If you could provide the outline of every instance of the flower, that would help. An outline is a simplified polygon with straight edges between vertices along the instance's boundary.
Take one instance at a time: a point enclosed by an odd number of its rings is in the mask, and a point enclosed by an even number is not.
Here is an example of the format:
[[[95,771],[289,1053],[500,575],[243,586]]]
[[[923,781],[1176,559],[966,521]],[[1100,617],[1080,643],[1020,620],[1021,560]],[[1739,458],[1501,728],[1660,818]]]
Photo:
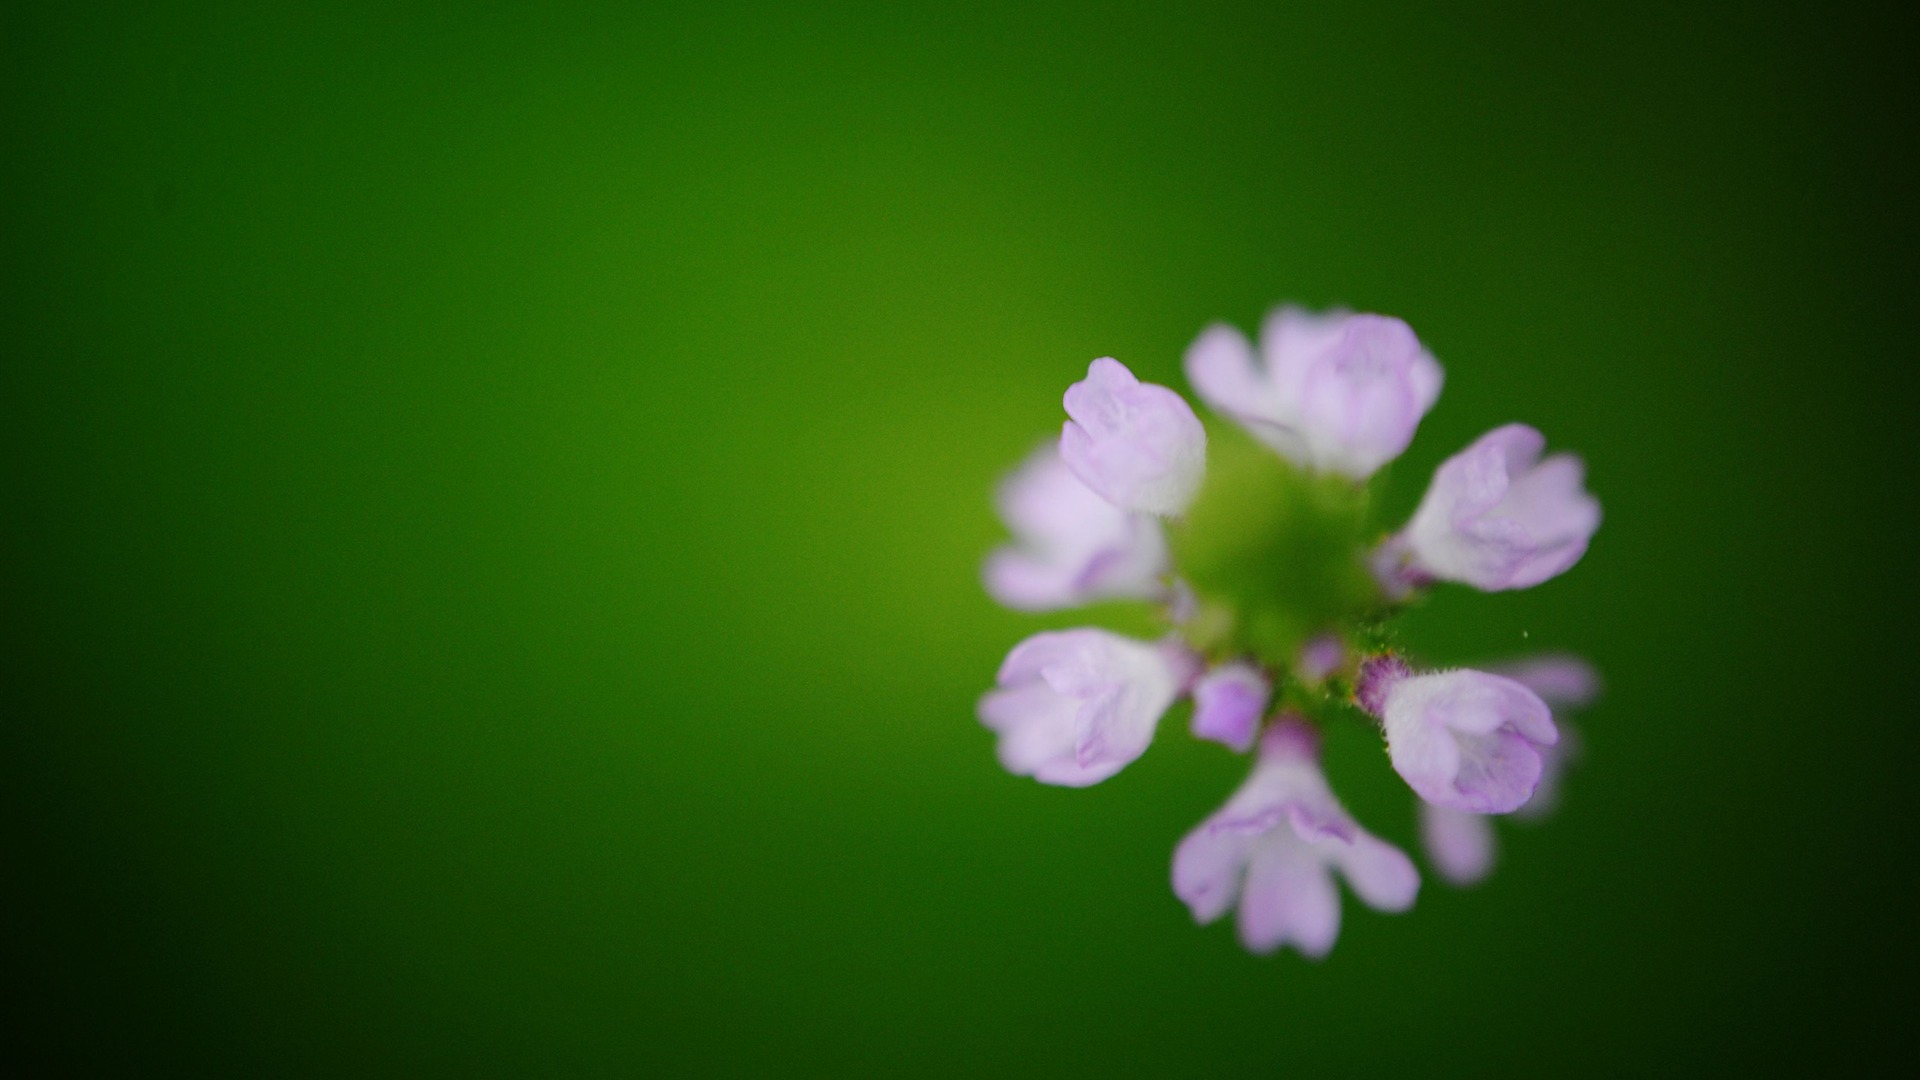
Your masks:
[[[1533,795],[1543,770],[1542,752],[1559,740],[1548,708],[1533,691],[1511,678],[1462,669],[1413,676],[1404,663],[1389,656],[1372,659],[1362,669],[1356,696],[1362,707],[1382,720],[1392,765],[1420,797],[1436,805],[1480,813],[1508,813],[1518,808]]]
[[[1014,648],[998,671],[997,688],[981,698],[978,711],[982,723],[999,734],[998,755],[1007,770],[1052,784],[1079,788],[1103,781],[1140,756],[1150,743],[1159,719],[1197,672],[1198,662],[1177,642],[1144,643],[1099,629],[1084,628],[1033,635]]]
[[[1186,508],[1198,490],[1204,475],[1206,440],[1204,428],[1182,397],[1166,387],[1139,382],[1123,364],[1108,357],[1093,361],[1084,380],[1069,387],[1063,401],[1069,417],[1059,441],[1062,458],[1082,483],[1118,508],[1152,514],[1176,515]]]
[[[1261,740],[1258,760],[1251,775],[1223,807],[1185,837],[1175,851],[1172,868],[1173,889],[1200,924],[1213,923],[1238,903],[1240,939],[1250,951],[1267,954],[1288,943],[1310,958],[1328,954],[1339,932],[1340,904],[1332,873],[1337,869],[1360,898],[1378,911],[1399,912],[1411,907],[1420,885],[1417,871],[1404,853],[1360,828],[1333,796],[1318,762],[1318,736],[1302,719],[1289,716],[1276,723]]]
[[[1582,557],[1601,520],[1600,503],[1583,489],[1584,466],[1578,457],[1564,453],[1541,460],[1545,437],[1525,424],[1510,424],[1491,431],[1440,466],[1408,526],[1383,548],[1374,565],[1385,580],[1418,583],[1429,578],[1463,583],[1488,591],[1527,588],[1568,570]]]
[[[1258,667],[1243,660],[1215,666],[1196,682],[1192,691],[1194,706],[1191,728],[1195,736],[1221,743],[1243,754],[1252,748],[1272,690],[1271,681]]]
[[[1118,509],[1083,485],[1063,462],[1055,445],[1048,444],[1035,451],[999,488],[997,502],[1000,515],[1015,535],[1015,541],[994,551],[983,568],[987,591],[999,602],[1015,610],[1042,611],[1072,607],[1100,599],[1123,598],[1158,599],[1167,591],[1162,579],[1169,565],[1164,531],[1155,519]]]
[[[1243,333],[1223,323],[1208,327],[1190,347],[1184,360],[1188,377],[1205,403],[1234,419],[1272,449],[1303,467],[1364,480],[1407,448],[1421,419],[1437,400],[1444,372],[1403,321],[1385,316],[1334,311],[1319,316],[1294,307],[1280,307],[1267,318],[1261,332],[1261,364]]]
[[[1534,793],[1513,815],[1534,820],[1548,815],[1557,802],[1559,776],[1578,753],[1577,730],[1566,723],[1562,711],[1586,705],[1598,694],[1599,676],[1587,662],[1573,656],[1550,654],[1513,662],[1492,669],[1532,690],[1553,710],[1560,739],[1541,751],[1541,773]],[[1419,812],[1423,845],[1442,877],[1457,885],[1471,885],[1484,878],[1492,868],[1498,844],[1488,816],[1420,801]]]

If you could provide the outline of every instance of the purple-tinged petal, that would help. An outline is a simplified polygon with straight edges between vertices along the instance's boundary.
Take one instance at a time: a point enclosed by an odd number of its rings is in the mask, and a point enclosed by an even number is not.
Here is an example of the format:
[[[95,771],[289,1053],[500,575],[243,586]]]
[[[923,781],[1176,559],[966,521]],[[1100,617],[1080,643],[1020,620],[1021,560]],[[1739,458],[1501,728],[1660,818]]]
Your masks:
[[[1316,364],[1338,346],[1353,315],[1347,309],[1335,308],[1323,313],[1316,313],[1295,305],[1283,305],[1274,309],[1263,319],[1260,334],[1260,348],[1269,384],[1281,399],[1294,405],[1301,399],[1304,385]]]
[[[1418,803],[1421,837],[1429,858],[1444,879],[1457,886],[1468,886],[1483,880],[1492,869],[1496,852],[1496,840],[1491,822],[1487,816],[1463,810],[1439,806],[1422,800]]]
[[[1000,735],[999,756],[1008,771],[1064,786],[1086,786],[1108,778],[1145,752],[1161,716],[1192,677],[1195,662],[1171,646],[1142,643],[1100,630],[1081,629],[1038,634],[1017,645],[1000,668],[997,688],[983,697],[978,712],[983,723]]]
[[[1169,388],[1139,382],[1125,366],[1108,357],[1092,362],[1086,379],[1070,386],[1063,401],[1071,419],[1064,426],[1059,447],[1064,461],[1085,485],[1118,508],[1143,513],[1172,516],[1183,511],[1200,488],[1205,466],[1205,431],[1185,401]]]
[[[1552,747],[1542,750],[1542,771],[1534,795],[1514,814],[1532,821],[1545,816],[1557,806],[1559,781],[1566,768],[1578,759],[1580,748],[1577,730],[1566,722],[1564,713],[1591,703],[1599,694],[1601,685],[1598,673],[1587,661],[1571,654],[1549,653],[1512,661],[1488,668],[1493,672],[1513,679],[1536,693],[1554,712],[1560,738]]]
[[[1118,509],[1083,485],[1061,459],[1054,444],[1037,449],[1000,487],[996,501],[1001,515],[1015,535],[1015,542],[997,549],[988,559],[983,574],[987,590],[996,600],[1016,610],[1047,611],[1113,598],[1161,599],[1167,593],[1162,580],[1169,562],[1163,529],[1153,518]]]
[[[1438,805],[1480,813],[1507,813],[1519,807],[1534,793],[1542,771],[1541,751],[1557,742],[1558,734],[1546,705],[1532,691],[1510,679],[1466,669],[1399,678],[1374,698],[1386,732],[1390,757],[1395,768],[1420,797]]]
[[[1310,846],[1284,832],[1274,832],[1255,843],[1240,902],[1238,927],[1243,945],[1258,955],[1272,952],[1290,942],[1306,957],[1318,959],[1328,954],[1337,938],[1340,922],[1340,903],[1331,872],[1313,853]]]
[[[1545,438],[1527,425],[1511,424],[1493,430],[1440,466],[1410,523],[1395,541],[1406,554],[1404,566],[1427,577],[1464,583],[1490,592],[1529,587],[1559,575],[1579,560],[1602,519],[1598,501],[1583,489],[1583,468],[1577,458],[1562,454],[1540,461]]]
[[[1404,911],[1411,907],[1418,893],[1419,875],[1411,859],[1398,848],[1366,833],[1360,833],[1350,846],[1333,849],[1333,861],[1356,894],[1373,909],[1390,913]]]
[[[1227,830],[1217,830],[1202,827],[1189,833],[1176,848],[1172,876],[1174,892],[1189,908],[1196,921],[1203,925],[1213,922],[1230,910],[1239,894],[1254,837]]]
[[[1242,660],[1215,667],[1196,682],[1192,692],[1194,707],[1191,727],[1194,736],[1218,742],[1243,753],[1252,748],[1271,693],[1271,682],[1258,667]]]
[[[1184,358],[1184,370],[1198,397],[1214,410],[1228,416],[1259,415],[1264,411],[1267,388],[1262,374],[1256,367],[1253,346],[1239,330],[1222,322],[1207,327],[1189,347]]]
[[[1579,708],[1591,703],[1600,691],[1600,678],[1593,666],[1582,658],[1568,654],[1545,654],[1490,667],[1490,672],[1511,678],[1530,689],[1555,710]]]
[[[1561,738],[1555,745],[1542,751],[1542,768],[1539,782],[1532,797],[1515,812],[1514,816],[1523,820],[1536,821],[1547,816],[1557,808],[1559,802],[1561,782],[1568,767],[1578,761],[1583,748],[1582,740],[1578,729],[1564,720],[1559,720],[1558,725]]]
[[[1437,399],[1442,379],[1441,369],[1402,320],[1376,315],[1353,315],[1346,320],[1338,343],[1315,359],[1302,381],[1299,425],[1306,434],[1318,468],[1363,480],[1406,449],[1421,419]]]

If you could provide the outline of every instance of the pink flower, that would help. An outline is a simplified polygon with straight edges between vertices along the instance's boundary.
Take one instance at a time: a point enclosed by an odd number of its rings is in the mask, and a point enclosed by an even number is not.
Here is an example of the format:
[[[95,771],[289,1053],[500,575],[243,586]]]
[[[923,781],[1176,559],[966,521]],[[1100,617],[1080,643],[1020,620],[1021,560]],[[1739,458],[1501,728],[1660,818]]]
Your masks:
[[[1104,630],[1086,628],[1033,635],[1014,648],[998,670],[997,687],[979,701],[979,719],[999,735],[998,756],[1008,771],[1052,784],[1081,787],[1101,782],[1140,756],[1151,742],[1159,719],[1197,673],[1200,662],[1177,643],[1146,644]]]
[[[1527,686],[1506,677],[1462,669],[1414,676],[1397,658],[1377,657],[1363,665],[1356,694],[1361,706],[1382,720],[1392,765],[1422,799],[1440,806],[1480,813],[1510,813],[1533,796],[1544,768],[1543,752],[1559,741],[1548,707]]]
[[[1410,523],[1375,557],[1375,569],[1392,592],[1431,579],[1459,582],[1487,591],[1527,588],[1568,570],[1582,557],[1602,518],[1598,501],[1583,489],[1584,468],[1579,458],[1565,453],[1540,460],[1546,441],[1538,431],[1521,423],[1496,428],[1440,466]]]
[[[1541,773],[1534,793],[1513,815],[1533,820],[1545,816],[1556,805],[1559,776],[1578,753],[1577,731],[1567,723],[1562,712],[1588,704],[1598,693],[1598,675],[1586,661],[1567,655],[1548,654],[1498,666],[1494,670],[1534,691],[1554,712],[1560,738],[1554,744],[1541,750]],[[1456,885],[1472,885],[1490,873],[1497,853],[1497,841],[1489,816],[1470,811],[1438,806],[1421,799],[1418,805],[1423,846],[1442,877]]]
[[[1305,468],[1337,473],[1364,480],[1407,448],[1422,417],[1436,402],[1443,380],[1442,369],[1401,319],[1336,311],[1320,315],[1285,306],[1269,316],[1262,328],[1259,361],[1243,333],[1222,323],[1207,328],[1188,350],[1185,363],[1188,378],[1205,403],[1235,420],[1272,449]]]
[[[1211,923],[1238,905],[1240,939],[1249,950],[1265,954],[1289,943],[1311,959],[1328,954],[1338,935],[1341,908],[1333,877],[1336,870],[1362,900],[1379,911],[1399,912],[1411,907],[1418,890],[1418,872],[1403,852],[1359,828],[1332,794],[1319,764],[1317,734],[1302,721],[1291,716],[1276,723],[1261,740],[1259,757],[1251,775],[1227,803],[1182,840],[1175,852],[1172,869],[1173,889],[1201,924]]]
[[[1139,382],[1124,365],[1109,357],[1092,361],[1086,379],[1069,387],[1063,401],[1070,419],[1064,426],[1060,442],[1061,455],[1074,474],[1093,491],[1121,509],[1160,515],[1176,515],[1183,511],[1197,494],[1204,475],[1206,440],[1204,429],[1184,399],[1166,387]]]
[[[1056,610],[1110,598],[1158,599],[1167,593],[1162,579],[1168,568],[1167,546],[1161,525],[1151,517],[1121,510],[1085,487],[1061,459],[1056,446],[1050,443],[1033,453],[1000,487],[996,499],[1000,514],[1015,535],[1015,542],[993,551],[984,568],[985,587],[996,600],[1013,609],[1032,611]]]

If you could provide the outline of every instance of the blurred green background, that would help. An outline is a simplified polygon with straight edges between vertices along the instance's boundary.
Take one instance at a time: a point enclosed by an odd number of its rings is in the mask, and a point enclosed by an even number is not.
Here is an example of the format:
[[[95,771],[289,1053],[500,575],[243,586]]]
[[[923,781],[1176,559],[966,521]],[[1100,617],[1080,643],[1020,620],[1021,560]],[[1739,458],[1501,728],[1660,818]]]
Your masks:
[[[1909,1041],[1914,950],[1912,405],[1914,42],[1891,14],[1803,7],[1227,5],[894,7],[371,5],[310,10],[6,4],[0,17],[0,441],[4,446],[4,963],[27,999],[5,1053],[55,1073],[1252,1076],[1622,1074],[1867,1064]],[[1060,392],[1101,354],[1177,387],[1180,350],[1212,318],[1249,324],[1283,298],[1402,315],[1447,365],[1448,389],[1393,478],[1404,511],[1438,461],[1493,424],[1523,418],[1585,457],[1609,518],[1577,571],[1531,593],[1444,592],[1408,629],[1428,657],[1456,663],[1557,646],[1592,656],[1609,681],[1560,815],[1540,828],[1507,828],[1497,875],[1465,893],[1430,879],[1410,915],[1379,917],[1349,899],[1342,941],[1326,963],[1247,957],[1224,926],[1197,930],[1166,884],[1171,845],[1239,781],[1245,762],[1186,737],[1177,711],[1146,758],[1094,790],[1057,791],[1003,773],[972,710],[1008,647],[1047,621],[997,611],[978,589],[994,479],[1061,421]],[[1389,839],[1412,841],[1412,803],[1363,731],[1336,734],[1329,764],[1350,807]]]

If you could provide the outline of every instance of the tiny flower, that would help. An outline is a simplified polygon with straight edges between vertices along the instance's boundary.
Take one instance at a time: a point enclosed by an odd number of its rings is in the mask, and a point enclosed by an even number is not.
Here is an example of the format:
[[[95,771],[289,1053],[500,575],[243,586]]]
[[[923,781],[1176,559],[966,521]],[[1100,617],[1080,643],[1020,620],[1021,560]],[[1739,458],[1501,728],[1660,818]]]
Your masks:
[[[1044,611],[1076,606],[1100,599],[1123,598],[1157,599],[1166,593],[1162,578],[1169,566],[1162,526],[1153,518],[1120,510],[1084,486],[1061,459],[1056,446],[1049,444],[1036,451],[1001,485],[996,499],[1001,516],[1015,535],[1015,542],[997,549],[987,560],[983,576],[989,593],[1002,604],[1018,610]]]
[[[1330,634],[1322,634],[1308,641],[1302,648],[1295,667],[1295,672],[1302,681],[1311,684],[1320,683],[1340,668],[1346,661],[1346,648],[1339,638]]]
[[[1581,658],[1563,655],[1545,655],[1502,665],[1493,670],[1531,689],[1554,711],[1559,738],[1554,744],[1541,750],[1541,775],[1533,795],[1513,815],[1531,820],[1546,816],[1556,805],[1559,776],[1578,753],[1578,731],[1567,723],[1561,711],[1586,705],[1598,694],[1598,674]],[[1456,885],[1471,885],[1484,878],[1493,866],[1497,846],[1493,828],[1487,815],[1438,806],[1421,800],[1418,807],[1424,848],[1443,878]]]
[[[1542,753],[1559,740],[1548,707],[1527,687],[1506,677],[1462,669],[1414,676],[1397,658],[1379,657],[1364,664],[1355,696],[1363,708],[1383,721],[1391,763],[1418,795],[1436,805],[1480,813],[1510,813],[1532,797],[1543,771]]]
[[[1534,586],[1569,569],[1581,558],[1601,519],[1600,503],[1583,488],[1584,468],[1579,458],[1566,453],[1540,460],[1546,440],[1537,430],[1522,424],[1510,424],[1491,431],[1440,466],[1409,525],[1376,556],[1375,569],[1389,584],[1396,575],[1416,584],[1425,579],[1455,580],[1490,592]]]
[[[1208,328],[1189,348],[1185,363],[1187,375],[1204,402],[1235,420],[1268,446],[1301,466],[1364,480],[1407,448],[1420,420],[1437,399],[1443,379],[1442,369],[1403,321],[1391,317],[1335,311],[1320,316],[1293,307],[1282,307],[1269,316],[1262,328],[1260,364],[1244,334],[1222,323]]]
[[[1069,387],[1063,400],[1070,419],[1064,426],[1060,442],[1061,457],[1085,485],[1117,507],[1148,514],[1176,515],[1185,509],[1199,489],[1205,469],[1205,431],[1185,400],[1167,387],[1139,382],[1124,365],[1108,357],[1092,362],[1086,379]]]
[[[1145,752],[1160,718],[1197,672],[1198,661],[1175,643],[1148,644],[1095,628],[1039,633],[1015,647],[1000,667],[996,688],[981,699],[978,712],[982,723],[999,734],[998,756],[1008,771],[1052,784],[1075,787],[1088,786],[1110,777]]]
[[[1215,666],[1196,682],[1192,691],[1194,706],[1191,729],[1195,736],[1218,742],[1243,753],[1252,748],[1272,690],[1270,681],[1258,667],[1242,661]]]
[[[1326,956],[1337,939],[1341,907],[1332,874],[1336,869],[1363,901],[1379,911],[1398,912],[1411,907],[1418,889],[1418,873],[1404,853],[1360,828],[1332,794],[1319,764],[1317,734],[1300,719],[1288,716],[1271,727],[1261,741],[1258,760],[1250,777],[1222,808],[1186,836],[1177,847],[1172,866],[1173,890],[1202,925],[1217,920],[1237,904],[1240,939],[1249,950],[1266,954],[1289,942],[1311,959]]]

